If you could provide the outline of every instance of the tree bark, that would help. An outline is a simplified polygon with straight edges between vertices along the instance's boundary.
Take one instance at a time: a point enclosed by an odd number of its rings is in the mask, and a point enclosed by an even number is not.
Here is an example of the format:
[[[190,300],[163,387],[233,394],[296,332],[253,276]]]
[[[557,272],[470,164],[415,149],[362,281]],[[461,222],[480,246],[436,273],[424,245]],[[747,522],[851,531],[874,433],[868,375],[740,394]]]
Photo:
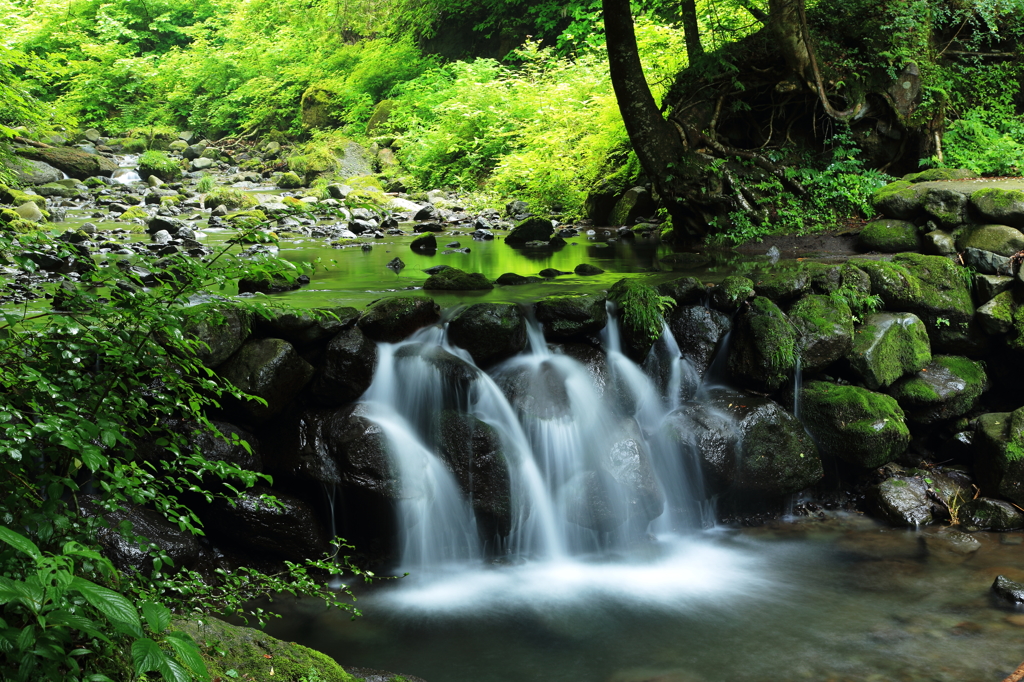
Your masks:
[[[681,0],[680,4],[681,18],[684,32],[684,36],[689,64],[693,64],[696,59],[705,53],[700,39],[698,19],[695,0]]]
[[[644,76],[637,46],[629,0],[602,0],[611,81],[630,142],[646,174],[662,197],[670,201],[676,196],[673,187],[673,166],[681,161],[685,151],[676,130],[661,114]]]
[[[801,81],[813,90],[813,79],[810,72],[811,60],[810,49],[805,39],[802,20],[804,0],[769,0],[769,15],[768,28],[776,41],[788,67]]]

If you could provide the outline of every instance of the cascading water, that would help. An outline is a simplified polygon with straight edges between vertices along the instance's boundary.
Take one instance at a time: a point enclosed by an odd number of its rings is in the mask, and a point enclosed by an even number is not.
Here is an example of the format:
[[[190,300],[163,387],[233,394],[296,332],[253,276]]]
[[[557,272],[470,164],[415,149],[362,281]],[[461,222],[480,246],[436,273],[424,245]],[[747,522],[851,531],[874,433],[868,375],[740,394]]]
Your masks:
[[[398,510],[402,568],[421,574],[479,562],[486,555],[501,555],[513,560],[567,561],[572,556],[626,550],[646,542],[648,530],[660,534],[706,527],[708,514],[700,501],[699,471],[661,427],[665,417],[696,389],[696,376],[666,327],[647,364],[667,390],[661,390],[652,378],[623,354],[614,314],[604,333],[605,367],[588,366],[567,354],[550,350],[538,325],[529,325],[530,350],[508,360],[487,374],[477,369],[468,353],[449,344],[442,328],[425,329],[400,344],[380,344],[375,378],[363,399],[368,417],[384,431],[400,486]],[[473,513],[476,500],[472,479],[459,481],[446,449],[442,424],[454,414],[470,415],[496,433],[508,471],[510,507],[507,532],[492,538]]]

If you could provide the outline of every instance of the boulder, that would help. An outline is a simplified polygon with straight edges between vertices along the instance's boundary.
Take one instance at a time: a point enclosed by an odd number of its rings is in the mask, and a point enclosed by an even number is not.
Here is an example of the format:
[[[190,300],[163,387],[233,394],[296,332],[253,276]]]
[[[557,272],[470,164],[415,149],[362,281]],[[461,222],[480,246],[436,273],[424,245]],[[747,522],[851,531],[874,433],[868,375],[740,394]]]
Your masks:
[[[404,339],[420,328],[437,323],[440,319],[440,308],[432,299],[425,297],[391,297],[374,302],[363,312],[358,321],[359,327],[370,340],[395,343]]]
[[[312,309],[265,309],[255,320],[255,329],[260,335],[283,339],[298,347],[302,347],[329,339],[355,324],[359,314],[355,308],[347,307]]]
[[[369,413],[365,404],[357,403],[349,407],[333,411],[322,418],[319,436],[325,445],[328,453],[336,462],[341,482],[347,486],[386,500],[396,501],[401,498],[401,484],[388,451],[387,439],[382,428],[367,417]]]
[[[579,276],[595,276],[606,272],[602,269],[593,265],[584,263],[577,265],[574,269],[574,273]]]
[[[836,300],[829,296],[812,294],[805,296],[790,308],[788,317],[797,333],[796,349],[800,359],[802,370],[806,372],[817,372],[823,370],[837,360],[848,355],[853,347],[853,316],[847,304],[841,300]]]
[[[901,180],[887,185],[874,192],[869,198],[870,205],[877,211],[888,217],[904,220],[912,220],[918,217],[922,211],[922,203],[927,188],[917,184]]]
[[[978,416],[973,448],[975,472],[983,494],[993,497],[999,497],[1019,505],[1024,505],[1024,407],[1010,413],[989,413]]]
[[[1018,229],[1005,225],[995,224],[971,225],[961,233],[956,240],[957,250],[965,250],[971,248],[987,251],[1001,256],[1008,257],[1024,249],[1024,235]]]
[[[281,339],[268,338],[248,341],[226,362],[217,369],[219,375],[246,393],[266,400],[266,406],[254,400],[243,401],[241,408],[251,419],[260,420],[273,416],[285,409],[312,377],[315,369],[299,356],[292,345]]]
[[[433,233],[427,233],[413,239],[410,245],[411,250],[418,252],[434,252],[437,248],[437,240]]]
[[[277,187],[284,189],[296,189],[303,186],[303,180],[295,172],[289,171],[281,174],[277,181]],[[199,161],[198,158],[194,163]]]
[[[79,498],[83,509],[88,515],[101,515],[108,526],[97,529],[97,539],[105,554],[121,572],[148,575],[153,571],[153,556],[144,548],[153,545],[162,554],[171,559],[174,569],[194,570],[198,568],[202,551],[197,537],[190,532],[181,529],[157,511],[138,505],[133,505],[103,514],[91,496],[84,495]],[[129,532],[123,532],[118,528],[125,520],[131,524]]]
[[[554,230],[551,220],[538,217],[530,217],[518,223],[509,233],[505,239],[506,243],[512,245],[523,245],[530,241],[549,241]]]
[[[952,235],[948,232],[936,229],[926,233],[922,238],[922,251],[931,255],[950,256],[956,253],[955,241]]]
[[[766,297],[780,304],[788,302],[800,297],[809,290],[812,278],[811,270],[803,267],[783,267],[779,266],[764,272],[759,272],[751,275],[756,295]]]
[[[358,327],[353,326],[340,332],[331,339],[325,350],[323,361],[312,383],[311,394],[319,403],[331,406],[340,406],[357,400],[369,387],[372,381],[377,361],[377,346],[367,339]]]
[[[313,508],[301,499],[274,491],[259,484],[241,492],[233,500],[218,499],[209,507],[201,509],[199,513],[209,538],[219,545],[232,547],[261,558],[267,555],[290,560],[320,557],[328,548],[328,538],[318,522]],[[265,495],[273,495],[277,503],[269,504],[261,498]]]
[[[37,161],[41,161],[53,167],[58,169],[72,178],[83,180],[92,176],[99,176],[110,177],[118,168],[117,163],[106,157],[90,153],[74,147],[55,147],[45,148],[27,147],[17,149],[17,155]]]
[[[677,306],[670,314],[668,321],[669,327],[680,349],[681,354],[689,361],[699,376],[703,377],[711,363],[722,339],[732,328],[731,318],[725,314],[701,305]]]
[[[541,277],[527,276],[523,276],[516,273],[509,272],[501,275],[494,281],[495,284],[503,286],[516,286],[526,284],[530,284],[543,282],[545,280]]]
[[[944,168],[934,168],[923,171],[902,176],[902,180],[914,183],[937,181],[945,181],[971,179],[977,177],[976,173],[968,169]]]
[[[1019,228],[1024,227],[1024,192],[1017,190],[1008,190],[997,187],[990,187],[975,191],[970,196],[970,206],[981,220]]]
[[[737,316],[729,351],[728,366],[732,375],[742,382],[760,390],[774,391],[789,381],[795,369],[797,332],[794,326],[774,302],[759,295]]]
[[[423,285],[424,290],[438,290],[461,291],[484,290],[494,289],[494,285],[481,273],[468,273],[456,268],[451,267],[430,276]]]
[[[421,343],[402,344],[393,355],[397,363],[418,362],[435,371],[430,377],[430,385],[440,391],[439,404],[433,406],[436,411],[447,407],[464,408],[472,385],[482,374],[481,370],[438,345]]]
[[[994,595],[999,599],[1006,603],[1016,606],[1024,605],[1024,584],[1012,581],[1002,575],[996,577],[991,589]]]
[[[921,202],[921,206],[925,213],[935,219],[941,227],[949,229],[954,228],[966,222],[967,218],[967,197],[961,192],[944,187],[933,187],[927,189]]]
[[[903,378],[891,386],[889,392],[898,402],[909,420],[921,424],[930,424],[964,415],[973,408],[984,391],[988,389],[989,382],[982,363],[958,356],[934,356],[932,362],[915,375]]]
[[[904,419],[904,413],[894,398],[855,386],[841,385],[820,381],[812,381],[805,384],[799,394],[799,409],[801,419],[818,444],[822,455],[838,458],[865,469],[877,467],[896,459],[906,451],[910,441],[910,433]]]
[[[42,185],[59,181],[64,177],[64,173],[46,162],[25,158],[14,158],[12,162],[12,170],[15,178],[20,186]]]
[[[21,219],[31,222],[45,222],[45,216],[37,205],[32,202],[26,202],[15,208],[15,211]]]
[[[710,290],[710,303],[712,307],[723,312],[730,313],[735,312],[742,304],[755,295],[754,283],[751,279],[740,276],[729,276]]]
[[[568,521],[582,527],[601,532],[611,532],[624,525],[629,519],[629,509],[627,501],[627,491],[606,471],[600,469],[579,472],[563,485],[559,493],[565,507]]]
[[[952,562],[960,562],[971,556],[981,548],[981,543],[970,534],[950,527],[945,527],[933,532],[925,532],[921,534],[920,538],[928,556],[929,561]]]
[[[561,296],[544,298],[535,303],[534,310],[536,319],[543,327],[545,338],[554,341],[570,340],[574,337],[595,333],[604,328],[607,322],[606,298],[600,295],[590,294],[586,295]]]
[[[617,201],[609,216],[608,221],[611,226],[632,225],[640,218],[653,216],[657,207],[650,193],[646,188],[637,186],[627,190]]]
[[[963,250],[962,255],[965,266],[983,274],[1002,276],[1012,276],[1012,265],[1009,257],[999,255],[990,251],[968,247]]]
[[[701,281],[694,277],[682,277],[664,282],[654,286],[659,295],[666,296],[673,299],[679,307],[705,302],[707,298],[707,289]]]
[[[646,440],[635,420],[629,419],[622,423],[608,451],[602,461],[602,467],[626,494],[625,500],[629,521],[636,523],[640,530],[646,529],[648,523],[663,513],[665,501],[648,451],[645,444]]]
[[[1000,532],[1024,528],[1024,513],[1010,503],[1000,500],[984,497],[979,497],[965,502],[959,512],[959,516],[963,524],[982,530]]]
[[[894,526],[917,527],[931,523],[933,519],[931,503],[928,497],[927,486],[924,481],[916,477],[892,477],[873,487],[868,493],[868,503],[872,510]]]
[[[867,386],[872,389],[884,388],[908,374],[919,372],[931,361],[931,348],[927,333],[921,320],[911,313],[890,313],[886,312],[865,316],[863,324],[857,326],[852,349],[849,358],[852,369],[859,375]]]
[[[468,307],[451,319],[448,325],[448,339],[451,343],[468,351],[479,367],[487,367],[524,350],[527,344],[526,319],[519,307],[514,304],[480,303]]]
[[[253,321],[251,313],[238,308],[222,306],[194,309],[195,315],[192,321],[186,325],[186,334],[197,341],[195,353],[204,366],[215,369],[239,349],[251,333]]]
[[[1009,276],[1003,276],[979,273],[974,275],[974,288],[975,300],[982,303],[990,301],[998,295],[1010,289],[1013,284],[1014,279]]]
[[[186,429],[185,434],[207,460],[228,462],[247,470],[258,472],[263,471],[261,444],[254,434],[233,424],[220,421],[210,422],[218,430],[219,434],[196,428],[191,424],[185,423]],[[244,447],[243,442],[249,444],[248,448]]]
[[[494,429],[473,416],[453,410],[446,410],[440,414],[440,438],[438,454],[455,477],[461,489],[473,508],[481,539],[492,540],[509,535],[512,525],[512,497],[510,477],[500,438]]]
[[[727,493],[739,501],[746,497],[776,500],[812,486],[822,478],[823,470],[816,446],[798,421],[778,404],[766,398],[730,390],[716,390],[703,402],[685,404],[665,418],[667,436],[697,456],[709,494]]]
[[[182,177],[182,172],[181,168],[175,160],[169,158],[165,153],[151,150],[146,152],[140,156],[138,164],[138,173],[140,177],[146,178],[154,176],[166,182],[178,180]]]
[[[885,218],[870,222],[865,225],[858,238],[860,248],[866,251],[875,251],[885,253],[895,253],[905,251],[915,251],[919,249],[921,242],[917,228],[912,222],[890,218]]]

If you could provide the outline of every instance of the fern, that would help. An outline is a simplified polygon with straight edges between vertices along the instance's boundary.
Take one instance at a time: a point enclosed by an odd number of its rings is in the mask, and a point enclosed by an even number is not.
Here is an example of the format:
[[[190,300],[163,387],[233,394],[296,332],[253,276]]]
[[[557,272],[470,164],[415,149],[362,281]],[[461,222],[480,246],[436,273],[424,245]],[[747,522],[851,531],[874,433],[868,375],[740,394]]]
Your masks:
[[[660,295],[653,287],[634,280],[622,279],[613,286],[609,293],[609,298],[620,305],[623,311],[623,320],[626,326],[637,333],[646,334],[651,341],[656,340],[661,334],[665,314],[676,304],[675,300],[670,297]]]

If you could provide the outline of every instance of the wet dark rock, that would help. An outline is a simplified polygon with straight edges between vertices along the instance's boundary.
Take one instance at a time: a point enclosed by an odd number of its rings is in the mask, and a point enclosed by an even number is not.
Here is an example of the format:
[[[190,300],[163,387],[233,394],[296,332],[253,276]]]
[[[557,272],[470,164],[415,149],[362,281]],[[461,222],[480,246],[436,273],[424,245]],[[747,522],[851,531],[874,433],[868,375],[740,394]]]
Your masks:
[[[147,230],[150,234],[154,234],[162,230],[173,236],[178,234],[180,230],[188,226],[184,221],[178,219],[157,215],[152,218],[147,224]]]
[[[628,493],[614,478],[611,474],[603,470],[592,470],[578,473],[563,486],[561,493],[566,502],[568,521],[582,527],[601,532],[612,532],[629,520]]]
[[[616,437],[603,461],[603,467],[626,494],[625,502],[629,520],[644,529],[650,521],[662,514],[665,502],[644,438],[636,421],[630,419],[623,422]]]
[[[991,589],[994,595],[1001,600],[1012,605],[1019,606],[1024,604],[1024,584],[1009,580],[1003,574],[996,577]]]
[[[892,477],[875,486],[869,493],[868,502],[872,509],[891,524],[897,526],[916,527],[933,522],[932,505],[928,496],[926,483],[917,477]]]
[[[676,302],[677,306],[686,306],[705,302],[707,295],[706,287],[695,277],[681,277],[676,279],[667,281],[655,286],[656,291],[661,295],[670,297]]]
[[[548,242],[554,229],[550,220],[538,217],[528,218],[517,224],[509,234],[505,237],[505,242],[510,245],[523,245],[531,241],[539,241]]]
[[[973,445],[975,473],[983,494],[993,497],[999,497],[1019,505],[1024,505],[1024,407],[1010,413],[989,413],[979,415]]]
[[[537,273],[542,277],[546,279],[554,278],[562,275],[571,274],[571,273],[563,271],[558,270],[553,268],[546,268]]]
[[[818,381],[805,383],[800,395],[801,405],[801,418],[818,443],[823,456],[836,457],[864,468],[877,467],[894,460],[905,452],[910,442],[910,432],[904,420],[904,413],[894,398],[859,387]]]
[[[449,407],[462,408],[469,393],[470,385],[479,378],[481,371],[461,358],[436,345],[421,343],[406,344],[397,349],[394,355],[396,362],[420,361],[435,370],[436,374],[430,377],[431,386],[442,388],[443,399]],[[439,405],[434,407],[439,409],[444,406]]]
[[[990,385],[982,363],[958,356],[935,356],[930,364],[915,375],[900,380],[891,387],[889,393],[896,398],[909,420],[924,424],[929,424],[963,415],[973,408],[982,394]]]
[[[570,414],[569,400],[565,384],[568,377],[556,360],[545,360],[534,370],[527,367],[512,367],[494,378],[514,409],[527,420],[536,419],[557,419],[565,417]]]
[[[433,275],[441,273],[447,270],[452,268],[452,266],[441,264],[424,269],[423,272],[429,275]]]
[[[537,321],[543,325],[543,330],[546,338],[555,341],[568,340],[574,337],[595,333],[604,328],[607,323],[607,313],[604,295],[585,295],[550,297],[537,301],[534,308]]]
[[[200,361],[208,368],[216,368],[239,349],[251,333],[253,321],[251,313],[237,308],[229,307],[211,307],[199,310],[195,318],[186,328],[186,333],[196,339],[199,343],[195,352]]]
[[[331,406],[339,406],[356,400],[369,388],[376,366],[377,350],[376,345],[365,337],[359,328],[353,326],[337,334],[328,344],[325,351],[323,362],[314,379],[311,388],[311,394],[319,403]]]
[[[416,238],[411,242],[410,247],[413,251],[420,252],[431,252],[436,251],[437,247],[436,237],[432,233],[428,233]]]
[[[513,304],[479,303],[469,307],[457,315],[448,324],[448,338],[451,343],[469,351],[478,367],[486,367],[518,353],[525,349],[527,341],[525,317],[519,307]]]
[[[968,247],[963,250],[964,265],[980,273],[999,276],[1012,276],[1012,266],[1010,258],[990,251]]]
[[[226,500],[218,500],[199,512],[207,534],[216,544],[234,547],[248,553],[267,554],[286,559],[295,560],[321,556],[328,546],[326,534],[318,522],[313,508],[301,499],[258,485],[242,492],[230,503]],[[275,505],[264,501],[261,497],[272,494],[276,499]]]
[[[298,280],[291,280],[281,276],[276,275],[272,276],[265,276],[258,278],[241,278],[238,282],[238,294],[254,293],[271,294],[282,293],[299,289],[303,283]]]
[[[711,363],[722,339],[730,330],[733,325],[729,316],[701,305],[682,305],[671,311],[668,321],[669,327],[684,357],[688,359],[699,376],[704,376]]]
[[[402,487],[388,453],[387,439],[381,427],[367,417],[368,411],[364,404],[358,403],[352,406],[331,412],[322,420],[322,439],[328,452],[336,461],[341,480],[344,484],[390,500],[399,500]]]
[[[1024,513],[1009,503],[1004,501],[985,497],[978,497],[963,504],[959,514],[962,523],[980,530],[995,531],[1006,531],[1024,528]]]
[[[427,204],[416,211],[413,216],[413,220],[418,221],[436,221],[441,219],[441,215],[437,207],[432,204]]]
[[[434,222],[425,222],[414,225],[413,229],[414,233],[438,233],[443,232],[445,228],[442,224]]]
[[[593,265],[584,263],[576,266],[574,270],[574,273],[579,276],[595,276],[604,273],[604,270]]]
[[[492,427],[470,415],[447,409],[440,416],[440,442],[439,455],[454,475],[462,491],[470,501],[476,516],[481,536],[485,540],[507,536],[512,527],[512,498],[509,471],[499,436]]]
[[[445,290],[464,291],[493,289],[494,285],[481,273],[468,273],[456,268],[448,268],[438,273],[431,275],[423,285],[424,290]]]
[[[260,335],[283,339],[299,347],[323,341],[354,325],[359,314],[355,308],[347,307],[304,309],[268,309],[255,319],[255,330]]]
[[[291,344],[281,339],[248,340],[225,364],[218,368],[218,374],[246,393],[264,399],[267,404],[263,405],[255,401],[244,401],[239,408],[254,420],[266,419],[284,410],[312,377],[315,369],[299,356]]]
[[[519,275],[515,273],[504,273],[497,278],[494,283],[503,286],[513,286],[526,284],[539,283],[545,281],[540,277],[531,277]]]
[[[358,321],[358,325],[365,335],[372,340],[393,343],[403,340],[420,328],[437,323],[440,319],[440,306],[428,297],[391,297],[374,302],[363,312]]]
[[[171,559],[175,569],[195,570],[200,562],[201,548],[196,536],[172,523],[157,511],[136,505],[104,513],[90,496],[82,496],[80,500],[84,511],[90,516],[100,515],[109,525],[97,531],[97,538],[106,555],[120,571],[141,573],[148,576],[153,569],[153,557],[142,548],[154,544],[158,551]],[[123,532],[118,527],[125,522],[130,523],[130,528]]]
[[[730,346],[728,364],[731,374],[740,381],[759,390],[773,391],[788,383],[795,369],[797,332],[794,326],[774,302],[764,297],[758,296],[737,316]]]

